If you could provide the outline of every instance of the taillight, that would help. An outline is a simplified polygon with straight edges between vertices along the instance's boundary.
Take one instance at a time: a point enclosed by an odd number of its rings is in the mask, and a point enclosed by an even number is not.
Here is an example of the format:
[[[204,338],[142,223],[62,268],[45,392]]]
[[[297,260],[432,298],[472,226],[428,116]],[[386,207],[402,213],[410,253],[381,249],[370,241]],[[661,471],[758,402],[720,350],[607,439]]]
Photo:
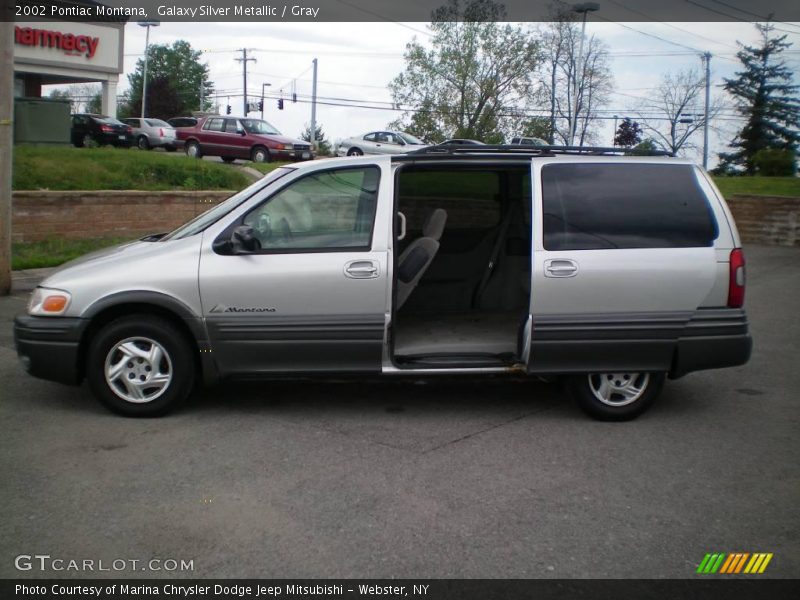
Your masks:
[[[742,248],[736,248],[731,251],[729,266],[729,285],[728,302],[727,304],[729,308],[740,308],[744,305],[745,287],[745,260]]]
[[[159,137],[164,137],[164,132],[163,128],[160,128],[159,131]]]
[[[107,133],[113,132],[113,128],[110,126],[106,125],[102,125],[101,128],[102,132]]]

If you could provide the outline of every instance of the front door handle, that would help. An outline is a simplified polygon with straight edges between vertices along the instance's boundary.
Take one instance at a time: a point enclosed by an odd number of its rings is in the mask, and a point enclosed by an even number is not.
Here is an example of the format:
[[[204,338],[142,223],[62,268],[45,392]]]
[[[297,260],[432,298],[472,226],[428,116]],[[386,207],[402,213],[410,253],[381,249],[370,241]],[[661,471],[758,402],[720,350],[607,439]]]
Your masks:
[[[346,277],[357,279],[377,278],[380,272],[378,263],[371,260],[354,260],[345,264],[344,272]]]
[[[570,259],[550,259],[545,261],[544,265],[545,271],[545,277],[559,277],[561,278],[572,277],[576,275],[578,271],[578,266],[576,262]]]

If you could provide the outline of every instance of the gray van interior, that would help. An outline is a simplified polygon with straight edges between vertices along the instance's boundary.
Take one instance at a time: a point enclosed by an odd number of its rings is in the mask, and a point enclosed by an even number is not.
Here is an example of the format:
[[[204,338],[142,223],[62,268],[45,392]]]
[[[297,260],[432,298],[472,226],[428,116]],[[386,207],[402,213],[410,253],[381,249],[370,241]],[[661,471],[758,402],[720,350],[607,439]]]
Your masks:
[[[520,352],[520,331],[529,312],[531,239],[531,192],[529,164],[507,165],[496,164],[454,169],[445,165],[406,165],[398,171],[396,208],[406,219],[406,236],[397,242],[397,255],[393,328],[393,358],[397,364],[418,367],[428,365],[494,365],[516,363]]]

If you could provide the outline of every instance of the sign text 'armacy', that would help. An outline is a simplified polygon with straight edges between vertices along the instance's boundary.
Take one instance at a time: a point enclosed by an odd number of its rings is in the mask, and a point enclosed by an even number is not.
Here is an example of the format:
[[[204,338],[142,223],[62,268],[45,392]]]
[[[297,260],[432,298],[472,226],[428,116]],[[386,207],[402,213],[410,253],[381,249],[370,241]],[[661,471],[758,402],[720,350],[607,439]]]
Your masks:
[[[56,49],[60,50],[69,55],[84,55],[90,59],[95,55],[99,42],[99,38],[85,35],[78,35],[57,31],[15,26],[15,43],[24,46],[37,46]]]

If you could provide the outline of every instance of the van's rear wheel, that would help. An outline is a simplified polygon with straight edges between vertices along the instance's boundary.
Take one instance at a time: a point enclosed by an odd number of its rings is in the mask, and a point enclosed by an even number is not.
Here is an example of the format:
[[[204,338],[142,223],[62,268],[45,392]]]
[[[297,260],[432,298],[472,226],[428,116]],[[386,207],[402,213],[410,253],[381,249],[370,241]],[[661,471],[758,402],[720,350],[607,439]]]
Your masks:
[[[609,421],[621,421],[633,419],[644,412],[655,401],[663,386],[665,377],[662,373],[620,372],[576,375],[567,378],[567,387],[581,409],[594,418]]]
[[[173,409],[189,395],[194,381],[194,362],[191,348],[183,333],[167,320],[149,315],[137,315],[117,319],[101,329],[91,342],[87,357],[86,374],[89,385],[96,397],[111,411],[127,416],[146,417],[161,416]]]

